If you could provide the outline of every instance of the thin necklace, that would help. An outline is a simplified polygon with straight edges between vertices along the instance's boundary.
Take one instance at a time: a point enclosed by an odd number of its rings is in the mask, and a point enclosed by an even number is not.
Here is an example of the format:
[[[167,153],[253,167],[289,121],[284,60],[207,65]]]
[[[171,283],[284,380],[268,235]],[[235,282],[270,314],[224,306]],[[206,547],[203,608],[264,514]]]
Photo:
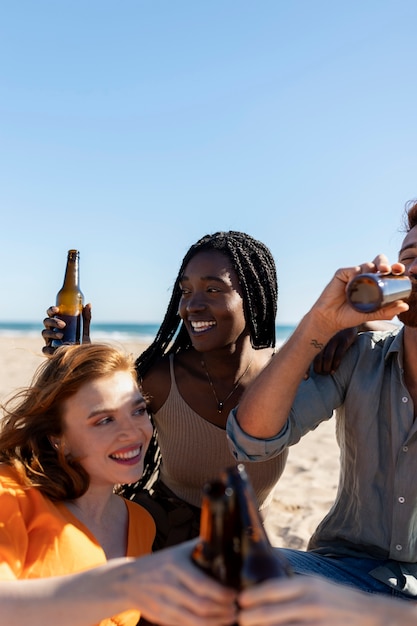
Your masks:
[[[234,393],[238,387],[239,384],[249,370],[251,366],[253,359],[253,355],[248,365],[242,374],[238,379],[234,386],[224,400],[220,401],[218,397],[213,383],[210,376],[204,359],[201,359],[201,363],[205,371],[208,381],[217,404],[217,411],[220,415],[222,413],[225,404]]]

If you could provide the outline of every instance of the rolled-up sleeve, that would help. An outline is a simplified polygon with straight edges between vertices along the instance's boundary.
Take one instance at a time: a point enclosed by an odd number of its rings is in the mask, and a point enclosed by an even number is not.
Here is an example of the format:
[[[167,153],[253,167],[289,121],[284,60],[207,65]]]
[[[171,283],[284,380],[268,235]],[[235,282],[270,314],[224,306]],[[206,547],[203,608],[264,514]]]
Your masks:
[[[241,428],[237,417],[238,407],[234,408],[229,414],[226,426],[226,431],[230,448],[233,455],[239,462],[264,460],[278,455],[286,448],[295,444],[308,432],[315,429],[321,421],[327,420],[332,417],[334,409],[342,404],[344,396],[344,379],[350,370],[350,365],[345,363],[339,369],[334,376],[326,376],[315,374],[311,369],[309,378],[301,383],[286,423],[282,429],[274,437],[266,439],[258,439],[248,434]]]
[[[267,439],[259,439],[251,436],[241,429],[236,417],[237,407],[229,414],[226,426],[226,431],[229,444],[232,453],[236,460],[240,462],[249,461],[257,461],[272,458],[278,455],[285,449],[288,444],[288,437],[289,433],[288,422],[284,427],[275,437]]]

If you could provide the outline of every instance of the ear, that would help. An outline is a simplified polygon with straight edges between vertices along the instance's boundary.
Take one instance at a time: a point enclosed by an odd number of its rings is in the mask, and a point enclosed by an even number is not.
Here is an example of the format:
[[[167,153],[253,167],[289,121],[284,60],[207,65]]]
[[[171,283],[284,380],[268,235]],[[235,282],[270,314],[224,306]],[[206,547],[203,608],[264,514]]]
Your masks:
[[[51,445],[54,449],[58,449],[59,447],[59,438],[51,436],[47,438],[49,439]]]
[[[65,443],[61,438],[53,436],[49,436],[51,437],[48,437],[51,445],[54,449],[58,451],[61,448],[65,455],[66,454],[68,453]]]

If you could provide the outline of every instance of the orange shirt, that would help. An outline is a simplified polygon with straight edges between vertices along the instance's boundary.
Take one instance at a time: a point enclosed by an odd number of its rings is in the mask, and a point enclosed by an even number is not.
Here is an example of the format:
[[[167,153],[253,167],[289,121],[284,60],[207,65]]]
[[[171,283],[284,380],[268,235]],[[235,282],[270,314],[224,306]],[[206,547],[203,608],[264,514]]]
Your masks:
[[[50,577],[79,572],[105,563],[107,559],[103,550],[93,535],[66,507],[62,502],[53,502],[46,497],[36,488],[24,489],[19,481],[15,471],[4,464],[0,464],[0,580],[11,580]],[[150,553],[155,534],[155,524],[149,513],[138,504],[125,500],[129,516],[127,556],[133,557]],[[139,611],[127,611],[100,622],[100,626],[136,626],[140,616]]]

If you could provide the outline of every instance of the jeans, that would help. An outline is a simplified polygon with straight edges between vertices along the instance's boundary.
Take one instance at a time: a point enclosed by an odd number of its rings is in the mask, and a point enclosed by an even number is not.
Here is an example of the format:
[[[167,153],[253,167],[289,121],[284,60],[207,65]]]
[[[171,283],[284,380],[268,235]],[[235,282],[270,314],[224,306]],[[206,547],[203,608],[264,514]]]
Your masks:
[[[281,548],[280,551],[286,557],[296,574],[317,575],[329,579],[333,582],[349,586],[369,593],[382,594],[388,595],[408,600],[413,599],[406,595],[375,579],[368,573],[375,568],[385,563],[385,559],[381,560],[370,558],[364,558],[344,556],[336,557],[327,556],[313,552],[298,551],[293,549]]]

